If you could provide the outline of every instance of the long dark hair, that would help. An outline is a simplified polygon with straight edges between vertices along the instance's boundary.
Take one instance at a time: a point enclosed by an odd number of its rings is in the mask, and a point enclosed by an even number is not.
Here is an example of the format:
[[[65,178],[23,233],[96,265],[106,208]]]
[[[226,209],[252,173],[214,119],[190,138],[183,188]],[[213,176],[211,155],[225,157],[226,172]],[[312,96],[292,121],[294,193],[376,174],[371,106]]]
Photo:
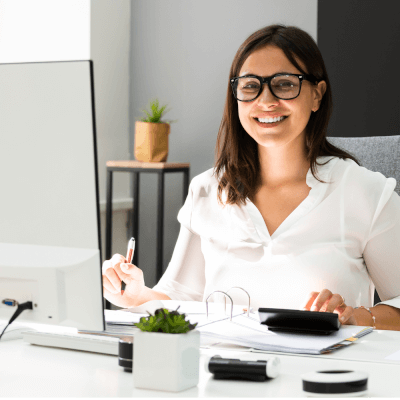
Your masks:
[[[332,113],[332,101],[331,88],[323,59],[315,41],[309,34],[297,27],[276,24],[265,27],[257,31],[247,38],[238,50],[233,60],[229,75],[228,86],[223,116],[218,133],[216,149],[216,159],[214,172],[218,178],[218,201],[222,204],[221,195],[224,190],[227,195],[226,204],[245,204],[247,198],[253,198],[261,182],[257,142],[246,132],[240,123],[237,106],[237,102],[233,95],[229,82],[231,78],[239,76],[240,70],[247,57],[254,51],[267,45],[273,45],[281,49],[289,60],[301,73],[314,75],[319,83],[323,79],[326,83],[326,91],[317,112],[312,113],[306,127],[306,146],[307,156],[313,176],[321,182],[326,183],[316,176],[317,164],[317,156],[333,156],[341,158],[349,158],[360,164],[354,156],[332,145],[327,139],[327,129],[329,120]],[[306,71],[300,66],[295,57],[304,63]]]

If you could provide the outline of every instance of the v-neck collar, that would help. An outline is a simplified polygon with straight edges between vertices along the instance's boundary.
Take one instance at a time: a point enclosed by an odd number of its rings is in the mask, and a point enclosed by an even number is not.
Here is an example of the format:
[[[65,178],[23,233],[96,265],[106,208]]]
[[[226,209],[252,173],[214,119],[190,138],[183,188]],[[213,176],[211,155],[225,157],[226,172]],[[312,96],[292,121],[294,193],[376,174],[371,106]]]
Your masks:
[[[259,210],[256,206],[250,199],[246,198],[246,204],[243,211],[248,214],[248,219],[251,221],[254,228],[258,235],[259,239],[262,243],[266,244],[273,240],[295,223],[303,216],[310,212],[322,199],[329,185],[320,183],[312,174],[310,167],[306,176],[306,183],[311,189],[308,195],[299,205],[280,225],[271,236]],[[328,182],[333,168],[338,160],[338,158],[331,156],[317,157],[317,163],[327,163],[324,165],[317,166],[317,176],[323,181]],[[331,159],[333,161],[326,162]]]

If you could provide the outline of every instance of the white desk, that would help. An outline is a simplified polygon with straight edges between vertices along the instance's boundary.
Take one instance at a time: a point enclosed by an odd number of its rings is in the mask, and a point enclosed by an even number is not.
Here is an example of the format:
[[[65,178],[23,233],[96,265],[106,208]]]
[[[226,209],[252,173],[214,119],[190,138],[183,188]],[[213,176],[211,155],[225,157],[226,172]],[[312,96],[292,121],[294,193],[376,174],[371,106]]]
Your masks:
[[[7,397],[221,397],[305,397],[302,391],[302,382],[300,377],[302,373],[326,369],[348,369],[365,371],[369,374],[368,397],[400,397],[399,379],[400,375],[400,361],[383,360],[385,357],[400,349],[400,332],[382,331],[375,331],[349,347],[328,355],[312,356],[279,354],[281,361],[281,373],[277,378],[264,382],[232,381],[214,380],[210,374],[200,368],[200,380],[197,387],[178,393],[172,393],[149,390],[141,390],[133,388],[133,377],[119,366],[117,357],[77,351],[42,347],[28,344],[21,339],[10,341],[0,342],[0,397]],[[252,359],[267,359],[270,355],[259,353],[245,353],[228,350],[202,349],[201,366],[205,355],[219,354],[224,357],[239,358],[245,355]],[[359,361],[350,361],[351,356]]]

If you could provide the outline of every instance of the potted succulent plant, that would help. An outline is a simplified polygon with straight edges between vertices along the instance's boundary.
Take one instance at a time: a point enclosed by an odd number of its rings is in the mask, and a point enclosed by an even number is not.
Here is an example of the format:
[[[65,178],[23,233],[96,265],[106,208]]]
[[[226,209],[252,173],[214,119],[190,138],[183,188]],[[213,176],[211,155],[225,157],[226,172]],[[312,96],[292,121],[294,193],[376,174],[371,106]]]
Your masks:
[[[180,314],[177,310],[169,311],[163,307],[155,311],[154,315],[141,318],[139,323],[135,324],[140,330],[134,334],[133,369],[134,386],[138,388],[154,389],[175,392],[181,391],[197,385],[199,380],[200,340],[200,332],[194,329],[197,324],[190,324],[185,314]]]
[[[140,120],[135,122],[135,147],[134,151],[135,157],[138,161],[147,162],[166,162],[168,155],[169,146],[168,145],[169,141],[170,125],[171,121],[162,121],[161,119],[166,112],[166,105],[160,107],[158,99],[150,101],[150,112],[145,109],[141,110],[147,115]]]

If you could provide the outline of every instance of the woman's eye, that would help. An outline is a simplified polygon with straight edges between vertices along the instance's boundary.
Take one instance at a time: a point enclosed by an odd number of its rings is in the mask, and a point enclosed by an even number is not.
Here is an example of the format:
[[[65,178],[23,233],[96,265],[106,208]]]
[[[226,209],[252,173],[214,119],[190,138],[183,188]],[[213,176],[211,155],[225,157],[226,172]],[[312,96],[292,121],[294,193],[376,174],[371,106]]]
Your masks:
[[[273,87],[277,90],[284,91],[294,90],[294,89],[298,88],[298,85],[290,81],[283,81],[275,83],[274,83]]]
[[[248,83],[244,85],[243,85],[241,89],[244,90],[258,90],[259,88],[259,84],[257,83]]]
[[[284,82],[280,82],[276,85],[279,87],[292,87],[294,86],[292,82],[288,81]]]

